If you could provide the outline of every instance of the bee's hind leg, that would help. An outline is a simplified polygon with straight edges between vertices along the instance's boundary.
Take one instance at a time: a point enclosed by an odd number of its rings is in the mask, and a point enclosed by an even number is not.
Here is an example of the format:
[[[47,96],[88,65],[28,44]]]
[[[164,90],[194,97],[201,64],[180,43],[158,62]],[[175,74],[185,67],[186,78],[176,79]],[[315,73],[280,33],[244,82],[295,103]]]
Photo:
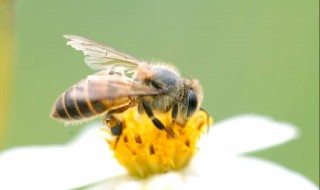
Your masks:
[[[166,128],[160,120],[155,117],[153,112],[149,105],[148,104],[148,103],[143,100],[141,102],[144,109],[149,118],[151,119],[153,123],[157,128],[161,130],[165,130],[172,138],[175,138],[175,135],[171,128]]]
[[[109,127],[112,134],[117,137],[116,142],[114,146],[115,149],[117,144],[117,143],[120,138],[121,135],[124,127],[124,123],[115,117],[113,114],[121,113],[125,111],[134,105],[135,103],[136,102],[132,101],[130,103],[122,107],[112,110],[109,111],[106,115],[104,120],[104,124],[105,124]]]
[[[123,126],[122,122],[117,119],[112,115],[107,114],[105,119],[104,122],[110,129],[110,130],[112,134],[112,135],[116,136],[116,140],[114,145],[113,148],[114,149],[115,149],[117,145],[121,135],[122,134]]]
[[[107,114],[104,122],[110,129],[112,134],[116,136],[120,136],[122,133],[122,123],[112,115]]]

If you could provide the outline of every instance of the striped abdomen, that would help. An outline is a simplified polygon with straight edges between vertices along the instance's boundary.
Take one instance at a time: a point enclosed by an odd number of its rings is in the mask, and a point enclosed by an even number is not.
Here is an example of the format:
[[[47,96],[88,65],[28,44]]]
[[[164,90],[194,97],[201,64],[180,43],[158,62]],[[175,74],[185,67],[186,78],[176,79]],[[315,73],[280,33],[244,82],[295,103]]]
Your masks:
[[[118,90],[116,86],[104,83],[105,81],[96,80],[87,78],[87,79],[81,81],[75,85],[64,92],[57,100],[52,110],[51,117],[68,122],[75,122],[85,120],[101,114],[107,111],[115,109],[123,106],[128,104],[131,100],[129,96],[119,97],[111,97],[107,94],[112,94]]]

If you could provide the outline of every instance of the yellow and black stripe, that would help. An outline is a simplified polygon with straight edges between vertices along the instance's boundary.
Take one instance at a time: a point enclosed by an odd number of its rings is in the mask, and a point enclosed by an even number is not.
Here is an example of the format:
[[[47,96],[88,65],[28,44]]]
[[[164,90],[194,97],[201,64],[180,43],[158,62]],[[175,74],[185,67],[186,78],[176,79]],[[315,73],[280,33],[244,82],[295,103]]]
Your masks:
[[[58,119],[66,121],[77,121],[87,119],[103,113],[125,103],[129,102],[131,99],[128,97],[115,98],[111,100],[103,97],[107,97],[103,94],[110,89],[115,90],[110,86],[109,88],[102,90],[99,88],[97,88],[97,83],[91,82],[90,79],[84,79],[75,85],[70,88],[61,95],[56,102],[53,110],[51,114],[52,117]]]

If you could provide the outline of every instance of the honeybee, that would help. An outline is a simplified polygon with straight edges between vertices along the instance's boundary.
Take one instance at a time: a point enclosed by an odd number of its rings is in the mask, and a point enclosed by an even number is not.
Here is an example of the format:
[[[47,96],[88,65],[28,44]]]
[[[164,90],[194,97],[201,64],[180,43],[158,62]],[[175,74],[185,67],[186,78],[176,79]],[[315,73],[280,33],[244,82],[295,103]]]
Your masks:
[[[93,69],[100,71],[80,81],[68,89],[59,96],[54,105],[51,113],[51,117],[69,124],[73,124],[89,120],[103,114],[105,123],[109,126],[113,135],[120,136],[122,132],[121,114],[131,107],[137,107],[139,113],[146,113],[156,127],[161,130],[165,130],[171,137],[175,137],[171,126],[164,126],[156,116],[158,112],[171,112],[172,118],[172,122],[184,125],[193,114],[199,110],[203,97],[203,92],[198,80],[190,80],[182,78],[175,67],[162,63],[150,63],[136,58],[128,54],[115,49],[111,47],[79,36],[71,35],[63,35],[70,40],[66,43],[78,51],[82,51],[85,56],[84,62]]]

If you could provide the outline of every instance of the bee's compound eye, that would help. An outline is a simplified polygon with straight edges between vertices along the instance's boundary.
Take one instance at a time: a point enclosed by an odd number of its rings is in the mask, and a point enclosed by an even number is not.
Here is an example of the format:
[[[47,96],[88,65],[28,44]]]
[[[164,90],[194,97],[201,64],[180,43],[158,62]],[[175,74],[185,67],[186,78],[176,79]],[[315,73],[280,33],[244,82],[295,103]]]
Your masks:
[[[194,91],[190,89],[189,88],[188,95],[188,106],[187,117],[188,117],[194,114],[194,112],[195,112],[198,105],[198,100],[196,95]]]

